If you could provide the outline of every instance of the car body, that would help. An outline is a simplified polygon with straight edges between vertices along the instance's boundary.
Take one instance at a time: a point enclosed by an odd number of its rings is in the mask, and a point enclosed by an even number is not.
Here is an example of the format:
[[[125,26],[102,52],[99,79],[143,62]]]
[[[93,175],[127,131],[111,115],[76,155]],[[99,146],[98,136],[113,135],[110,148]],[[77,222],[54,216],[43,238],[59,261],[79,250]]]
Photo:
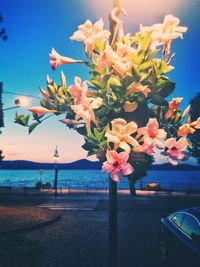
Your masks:
[[[166,217],[161,219],[160,228],[160,252],[161,260],[167,264],[167,266],[178,266],[200,267],[200,208],[194,207],[174,212]]]

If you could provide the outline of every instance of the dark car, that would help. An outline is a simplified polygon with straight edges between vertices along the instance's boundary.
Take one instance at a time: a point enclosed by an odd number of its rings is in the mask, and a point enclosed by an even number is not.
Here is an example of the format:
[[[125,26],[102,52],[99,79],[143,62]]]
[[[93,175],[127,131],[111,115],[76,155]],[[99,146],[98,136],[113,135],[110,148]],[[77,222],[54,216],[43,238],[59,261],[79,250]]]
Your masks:
[[[175,212],[164,218],[161,218],[160,239],[160,255],[162,262],[168,266],[178,266],[200,267],[200,208],[195,207]]]

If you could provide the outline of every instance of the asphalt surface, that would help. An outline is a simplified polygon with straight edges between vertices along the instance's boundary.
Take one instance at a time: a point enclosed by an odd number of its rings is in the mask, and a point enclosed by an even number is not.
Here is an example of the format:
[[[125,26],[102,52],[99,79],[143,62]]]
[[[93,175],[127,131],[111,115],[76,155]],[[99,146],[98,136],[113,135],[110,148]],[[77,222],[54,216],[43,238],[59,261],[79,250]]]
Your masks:
[[[62,217],[58,222],[47,227],[28,233],[22,235],[24,239],[37,245],[40,249],[42,253],[35,253],[36,262],[33,267],[108,267],[108,205],[107,196],[74,196],[72,195],[56,199],[46,199],[42,205],[47,205],[60,207],[59,211]],[[150,197],[146,196],[133,198],[129,196],[120,196],[118,200],[118,267],[162,267],[159,257],[159,238],[158,240],[160,217],[168,214],[173,211],[183,208],[200,205],[200,198],[176,197],[155,197],[157,196]],[[3,267],[21,267],[24,265],[6,265],[5,262]],[[30,259],[26,261],[26,267],[33,266]],[[19,258],[24,252],[23,250],[18,253]],[[27,249],[24,253],[30,253]],[[86,210],[89,204],[90,209]]]

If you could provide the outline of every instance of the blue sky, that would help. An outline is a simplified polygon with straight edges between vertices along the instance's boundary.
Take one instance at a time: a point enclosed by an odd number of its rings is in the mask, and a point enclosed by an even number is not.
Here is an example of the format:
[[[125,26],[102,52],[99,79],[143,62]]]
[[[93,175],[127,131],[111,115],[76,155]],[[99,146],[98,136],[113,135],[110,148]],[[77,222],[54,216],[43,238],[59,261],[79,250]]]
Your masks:
[[[73,83],[74,76],[80,76],[83,80],[88,78],[87,69],[79,65],[64,66],[53,72],[50,67],[48,54],[53,46],[62,55],[78,59],[83,59],[83,48],[81,43],[76,42],[72,42],[68,39],[76,29],[78,25],[83,23],[87,18],[94,22],[101,17],[104,19],[106,28],[108,28],[108,21],[107,17],[110,11],[112,4],[112,0],[98,0],[94,1],[90,0],[39,0],[7,0],[1,2],[0,10],[4,18],[4,23],[2,24],[7,30],[9,38],[7,42],[0,41],[0,57],[1,61],[0,74],[0,79],[4,84],[4,91],[34,95],[39,96],[38,86],[45,87],[45,78],[48,73],[54,79],[59,81],[60,71],[63,70],[66,74],[68,86]],[[128,12],[128,16],[124,20],[124,24],[125,32],[134,32],[139,28],[139,24],[148,25],[162,21],[165,14],[172,14],[181,18],[181,25],[188,27],[188,31],[184,36],[184,40],[177,40],[174,42],[173,49],[176,54],[173,64],[175,69],[170,76],[177,84],[176,90],[172,97],[183,96],[184,100],[182,105],[183,109],[188,103],[190,99],[196,95],[200,90],[200,68],[199,64],[200,60],[199,39],[200,41],[199,19],[200,1],[196,0],[151,0],[147,1],[143,0],[122,0]],[[0,146],[3,150],[7,159],[23,159],[39,161],[52,161],[52,156],[55,146],[58,144],[61,156],[61,162],[72,161],[86,156],[86,152],[80,148],[83,143],[82,138],[75,132],[68,130],[54,118],[40,126],[32,135],[28,135],[26,129],[14,124],[14,111],[7,111],[5,114],[5,127],[3,133],[0,137]],[[16,96],[3,94],[4,108],[12,106]],[[33,101],[34,106],[37,103]]]

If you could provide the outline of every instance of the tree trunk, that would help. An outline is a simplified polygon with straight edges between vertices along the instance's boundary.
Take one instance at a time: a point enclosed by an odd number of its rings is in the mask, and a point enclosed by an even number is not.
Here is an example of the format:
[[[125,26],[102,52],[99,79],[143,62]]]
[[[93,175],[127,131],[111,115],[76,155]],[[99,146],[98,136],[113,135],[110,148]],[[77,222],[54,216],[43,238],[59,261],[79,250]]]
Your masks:
[[[128,177],[129,181],[130,195],[132,196],[136,196],[136,194],[135,183],[137,179],[131,175]]]
[[[134,181],[130,180],[129,181],[130,195],[133,196],[137,195],[136,194],[135,186],[134,185]]]

